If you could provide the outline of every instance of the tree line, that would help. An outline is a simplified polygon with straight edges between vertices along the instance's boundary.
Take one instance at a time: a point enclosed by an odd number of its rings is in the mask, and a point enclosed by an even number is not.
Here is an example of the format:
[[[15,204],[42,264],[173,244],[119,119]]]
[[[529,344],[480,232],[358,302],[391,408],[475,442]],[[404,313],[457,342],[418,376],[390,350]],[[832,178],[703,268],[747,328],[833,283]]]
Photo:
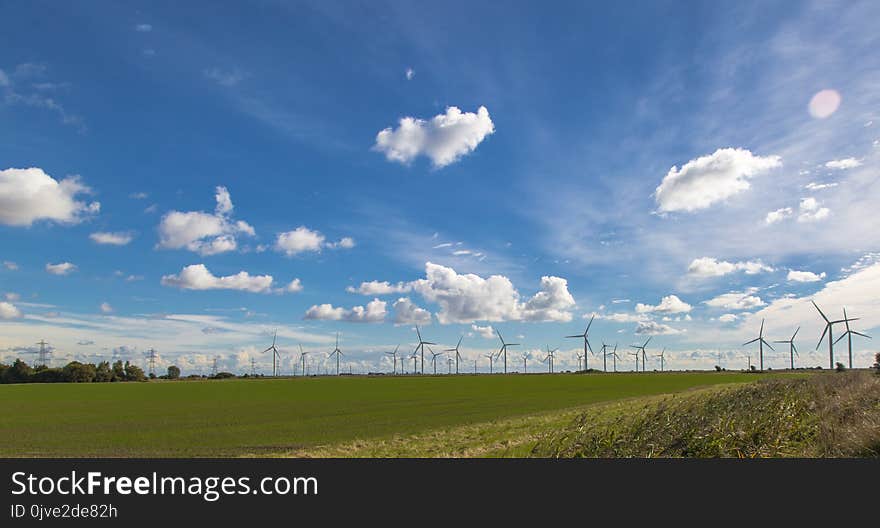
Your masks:
[[[76,383],[146,381],[148,378],[140,367],[129,362],[119,360],[112,363],[103,360],[97,364],[72,361],[63,367],[57,368],[40,365],[32,367],[21,359],[17,359],[10,365],[0,363],[0,383],[8,384],[13,383],[51,383],[72,382]],[[177,379],[180,375],[180,369],[173,365],[168,367],[167,374],[159,377],[170,379]]]

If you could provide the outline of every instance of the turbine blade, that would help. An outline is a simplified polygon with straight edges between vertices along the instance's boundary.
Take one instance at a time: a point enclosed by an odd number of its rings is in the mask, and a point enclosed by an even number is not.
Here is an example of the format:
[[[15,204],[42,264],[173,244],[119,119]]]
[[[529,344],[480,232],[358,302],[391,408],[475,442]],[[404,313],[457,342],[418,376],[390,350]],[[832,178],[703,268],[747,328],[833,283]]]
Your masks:
[[[595,316],[596,315],[592,315],[587,327],[585,331],[585,335],[588,333],[589,329],[590,328]]]
[[[762,338],[759,337],[747,342],[740,346],[745,346],[758,341]]]
[[[826,322],[830,322],[828,319],[818,306],[812,299],[811,302]]]
[[[836,344],[850,333],[851,332],[847,331],[842,334],[835,340],[833,344]]]
[[[800,330],[800,326],[796,329],[795,333],[792,336],[791,340],[793,341],[795,337],[799,331]]]
[[[772,350],[776,350],[772,347],[772,345],[762,338],[761,341]]]
[[[866,338],[871,339],[871,336],[855,331],[852,331],[852,333]]]

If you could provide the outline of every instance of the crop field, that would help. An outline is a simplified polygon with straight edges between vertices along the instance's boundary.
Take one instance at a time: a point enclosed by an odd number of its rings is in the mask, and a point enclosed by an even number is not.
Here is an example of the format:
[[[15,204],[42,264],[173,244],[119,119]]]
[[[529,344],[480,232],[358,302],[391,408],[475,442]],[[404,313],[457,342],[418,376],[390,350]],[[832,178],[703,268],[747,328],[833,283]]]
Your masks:
[[[393,439],[411,436],[425,438],[445,432],[472,431],[471,443],[505,441],[503,437],[522,433],[537,422],[549,425],[568,423],[577,411],[598,403],[688,391],[695,388],[755,381],[756,374],[703,372],[693,373],[588,374],[464,376],[335,377],[132,383],[50,384],[0,385],[0,456],[74,457],[345,456],[467,456],[481,453],[416,451],[400,449],[370,450],[364,446],[394,446]]]

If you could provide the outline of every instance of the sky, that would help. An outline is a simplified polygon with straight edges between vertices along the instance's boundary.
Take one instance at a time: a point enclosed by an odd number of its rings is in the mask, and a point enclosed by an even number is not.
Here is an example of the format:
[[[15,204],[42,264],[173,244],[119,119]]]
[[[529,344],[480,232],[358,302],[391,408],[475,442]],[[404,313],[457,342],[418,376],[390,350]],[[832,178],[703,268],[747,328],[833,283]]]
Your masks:
[[[344,371],[391,371],[395,345],[408,358],[416,343],[415,325],[438,352],[461,340],[462,370],[489,371],[488,353],[499,347],[498,331],[510,343],[509,369],[547,370],[545,347],[558,348],[555,370],[576,369],[583,341],[563,336],[582,333],[591,317],[589,366],[601,366],[601,344],[618,345],[618,370],[634,368],[631,346],[648,340],[648,369],[660,369],[660,350],[667,369],[746,368],[762,321],[767,341],[788,340],[798,327],[796,366],[829,366],[827,343],[815,349],[824,325],[811,299],[832,319],[856,316],[852,329],[874,336],[880,328],[880,104],[879,4],[875,2],[661,2],[516,4],[502,10],[493,2],[82,2],[72,6],[38,0],[0,5],[0,361],[35,360],[38,340],[49,341],[53,363],[122,359],[145,365],[147,350],[156,350],[159,370],[176,363],[187,374],[220,370],[271,373],[271,355],[264,352],[276,330],[282,374],[294,373],[304,349],[310,374],[336,369],[329,358],[338,332]],[[870,366],[877,340],[853,336],[854,366]],[[788,344],[765,352],[764,367],[788,367]],[[835,361],[847,356],[846,338],[835,346]]]

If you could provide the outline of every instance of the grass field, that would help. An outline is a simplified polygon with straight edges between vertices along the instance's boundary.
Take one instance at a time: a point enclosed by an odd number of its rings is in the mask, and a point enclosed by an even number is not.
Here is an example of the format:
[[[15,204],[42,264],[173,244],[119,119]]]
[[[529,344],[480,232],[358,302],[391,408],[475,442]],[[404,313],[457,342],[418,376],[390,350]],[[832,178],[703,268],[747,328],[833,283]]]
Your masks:
[[[393,439],[415,434],[427,439],[441,431],[474,431],[478,442],[500,442],[536,420],[549,426],[570,421],[577,410],[597,403],[644,396],[675,393],[699,387],[755,381],[755,374],[707,373],[470,376],[402,377],[349,377],[100,384],[46,384],[0,385],[0,456],[77,457],[141,456],[145,457],[270,456],[339,456],[350,454],[365,456],[406,456],[447,455],[456,453],[394,451]],[[357,446],[386,445],[386,450],[339,451],[331,446]],[[485,449],[459,454],[485,454]]]

